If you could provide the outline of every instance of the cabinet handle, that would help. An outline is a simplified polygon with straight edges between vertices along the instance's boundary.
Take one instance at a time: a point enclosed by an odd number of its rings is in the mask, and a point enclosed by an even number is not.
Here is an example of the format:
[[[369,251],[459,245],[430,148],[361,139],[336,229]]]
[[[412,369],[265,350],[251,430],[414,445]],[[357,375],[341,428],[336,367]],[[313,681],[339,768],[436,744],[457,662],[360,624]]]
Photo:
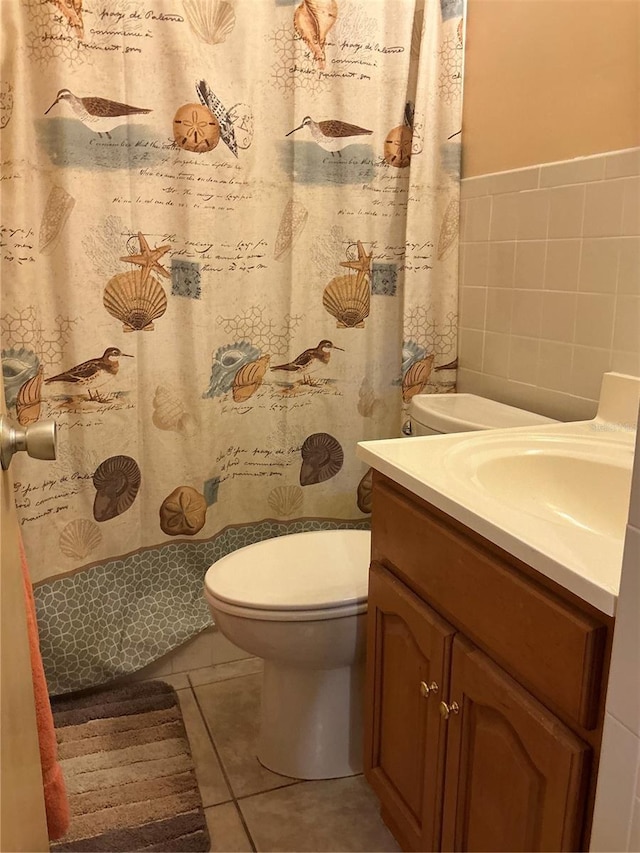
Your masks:
[[[431,693],[436,693],[439,691],[439,687],[437,683],[433,680],[429,685],[424,681],[420,681],[420,693],[424,698],[428,698]]]
[[[441,701],[439,705],[439,710],[441,717],[445,720],[449,719],[450,714],[458,714],[460,710],[458,703],[454,701],[449,705],[444,701]]]

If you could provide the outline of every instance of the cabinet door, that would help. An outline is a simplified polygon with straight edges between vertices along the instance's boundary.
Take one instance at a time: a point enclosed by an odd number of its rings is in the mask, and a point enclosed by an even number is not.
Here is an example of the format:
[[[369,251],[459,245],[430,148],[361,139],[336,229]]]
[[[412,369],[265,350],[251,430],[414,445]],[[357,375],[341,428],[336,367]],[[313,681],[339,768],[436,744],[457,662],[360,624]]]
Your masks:
[[[448,720],[442,848],[446,851],[562,851],[579,849],[586,786],[589,770],[590,749],[553,715],[485,655],[458,635],[453,644],[451,682],[447,702],[457,702],[460,711],[450,714]]]
[[[444,728],[438,710],[439,699],[447,691],[449,653],[454,629],[418,598],[402,583],[376,563],[371,566],[368,606],[367,690],[365,728],[365,775],[381,800],[383,815],[404,847],[418,851],[439,850],[442,798],[442,771],[444,755]]]

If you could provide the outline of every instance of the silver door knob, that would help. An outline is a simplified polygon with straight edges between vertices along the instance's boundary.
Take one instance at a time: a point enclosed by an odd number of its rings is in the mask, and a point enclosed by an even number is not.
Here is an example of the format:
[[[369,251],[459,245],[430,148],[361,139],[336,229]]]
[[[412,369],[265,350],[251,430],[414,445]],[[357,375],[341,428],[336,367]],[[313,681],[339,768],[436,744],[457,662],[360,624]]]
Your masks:
[[[11,421],[8,417],[0,415],[0,458],[2,470],[7,470],[15,453],[19,451],[26,451],[30,457],[46,460],[56,460],[57,438],[57,423],[52,420],[44,420],[25,427]]]

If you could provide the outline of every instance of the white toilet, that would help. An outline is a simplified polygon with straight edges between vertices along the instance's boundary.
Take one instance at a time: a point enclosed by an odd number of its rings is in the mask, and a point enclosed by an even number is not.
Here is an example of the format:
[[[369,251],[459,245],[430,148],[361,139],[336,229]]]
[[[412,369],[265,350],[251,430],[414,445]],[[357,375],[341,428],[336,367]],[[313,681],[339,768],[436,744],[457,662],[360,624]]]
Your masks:
[[[264,766],[282,775],[305,779],[322,779],[352,775],[362,771],[362,707],[370,532],[347,529],[293,534],[258,542],[225,556],[210,567],[205,576],[205,596],[219,630],[237,646],[264,659],[261,726],[257,757]],[[550,419],[468,394],[416,395],[411,404],[412,435],[420,435],[550,423]]]

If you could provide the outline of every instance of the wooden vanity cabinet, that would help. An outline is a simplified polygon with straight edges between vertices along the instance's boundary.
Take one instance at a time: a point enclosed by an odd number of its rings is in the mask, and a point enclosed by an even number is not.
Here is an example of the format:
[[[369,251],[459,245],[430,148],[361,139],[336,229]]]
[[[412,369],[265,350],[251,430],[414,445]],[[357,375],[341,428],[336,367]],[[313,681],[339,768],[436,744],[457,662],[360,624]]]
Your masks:
[[[519,851],[588,849],[588,838],[603,721],[605,689],[613,621],[569,594],[560,596],[557,589],[536,583],[537,574],[375,471],[368,620],[365,737],[365,775],[380,799],[382,816],[405,851]]]

